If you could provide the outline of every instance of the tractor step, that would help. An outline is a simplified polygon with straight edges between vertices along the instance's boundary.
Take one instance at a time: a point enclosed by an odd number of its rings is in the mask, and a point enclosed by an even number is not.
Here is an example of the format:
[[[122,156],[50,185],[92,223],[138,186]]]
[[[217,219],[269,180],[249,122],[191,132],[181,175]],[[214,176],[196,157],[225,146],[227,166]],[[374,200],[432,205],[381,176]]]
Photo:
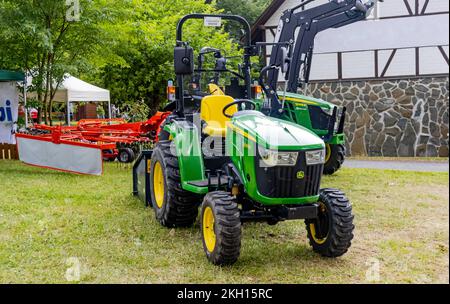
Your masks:
[[[228,185],[228,178],[224,176],[221,177],[219,186],[219,178],[215,176],[209,179],[197,181],[193,181],[188,183],[188,184],[196,187],[200,187],[207,188],[205,187],[214,188],[225,186]]]

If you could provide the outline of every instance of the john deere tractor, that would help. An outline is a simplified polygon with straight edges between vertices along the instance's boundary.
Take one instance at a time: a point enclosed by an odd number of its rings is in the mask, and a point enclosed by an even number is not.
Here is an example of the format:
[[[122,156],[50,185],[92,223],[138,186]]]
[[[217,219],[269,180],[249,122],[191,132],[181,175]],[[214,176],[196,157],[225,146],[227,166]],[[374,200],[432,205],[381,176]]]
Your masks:
[[[285,220],[304,220],[309,240],[314,251],[326,257],[334,258],[343,255],[350,248],[354,229],[351,203],[339,189],[320,189],[326,153],[324,140],[311,131],[295,123],[269,116],[257,110],[257,103],[251,99],[250,70],[250,57],[254,55],[255,48],[250,46],[251,38],[250,26],[246,20],[238,16],[193,14],[185,17],[180,21],[177,30],[177,45],[174,52],[177,81],[174,98],[174,111],[162,126],[160,138],[153,151],[144,152],[136,164],[134,172],[135,180],[135,193],[154,208],[156,218],[164,227],[189,227],[195,223],[200,212],[200,223],[203,246],[207,259],[215,265],[228,265],[237,262],[241,249],[242,223],[259,221],[274,225]],[[247,45],[244,49],[243,63],[239,72],[235,72],[234,90],[242,92],[242,99],[220,93],[201,96],[192,93],[191,80],[196,74],[194,66],[194,50],[183,38],[183,25],[190,19],[205,19],[206,24],[218,19],[240,22],[245,28]]]
[[[310,9],[303,8],[315,0],[308,0],[295,7],[284,12],[280,20],[275,41],[274,43],[258,43],[253,47],[249,44],[245,47],[253,51],[246,53],[250,56],[260,55],[263,48],[268,46],[272,47],[269,65],[263,68],[258,82],[262,87],[254,86],[250,76],[243,79],[227,68],[227,59],[220,50],[208,47],[203,48],[198,55],[198,63],[192,83],[196,89],[193,95],[199,95],[203,98],[202,75],[208,72],[213,72],[214,76],[207,79],[213,85],[209,85],[210,94],[224,94],[237,98],[243,98],[246,89],[251,87],[252,91],[249,97],[255,102],[257,110],[269,116],[292,122],[307,128],[322,138],[325,143],[326,151],[324,170],[324,174],[333,174],[340,169],[345,159],[345,138],[344,129],[346,109],[323,100],[299,94],[299,90],[307,91],[313,56],[314,44],[314,39],[319,32],[332,28],[342,27],[366,19],[374,6],[374,0],[333,0]],[[212,52],[216,60],[215,69],[204,69],[205,57]],[[230,84],[222,89],[217,86],[225,73],[234,76]],[[239,86],[238,81],[245,81],[245,86]],[[282,90],[278,89],[281,82]]]

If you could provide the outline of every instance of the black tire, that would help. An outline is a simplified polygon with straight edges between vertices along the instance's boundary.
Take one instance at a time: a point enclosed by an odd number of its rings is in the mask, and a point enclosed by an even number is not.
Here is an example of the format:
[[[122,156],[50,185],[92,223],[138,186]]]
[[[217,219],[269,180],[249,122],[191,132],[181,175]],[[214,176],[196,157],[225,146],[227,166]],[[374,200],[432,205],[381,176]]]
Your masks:
[[[181,184],[181,178],[179,169],[178,158],[172,155],[170,149],[170,141],[160,141],[156,146],[152,155],[150,180],[152,207],[154,208],[156,219],[164,226],[169,228],[178,227],[191,227],[195,222],[198,215],[198,208],[201,203],[201,196],[187,191],[183,190]],[[162,172],[164,176],[164,200],[161,207],[158,206],[155,196],[154,183],[155,174],[154,170],[157,162],[159,162],[162,168]]]
[[[116,157],[105,157],[104,155],[103,160],[106,162],[114,162],[116,159]],[[115,151],[109,150],[105,151],[109,153],[108,154],[112,155],[114,152]]]
[[[324,174],[329,175],[331,175],[337,172],[342,166],[345,160],[346,153],[346,149],[344,145],[336,145],[326,144],[327,146],[327,154],[329,155],[329,159],[326,162],[324,166]]]
[[[204,199],[201,210],[201,228],[203,247],[208,260],[215,265],[222,266],[234,264],[238,259],[240,255],[241,241],[241,227],[240,212],[234,196],[226,192],[218,191],[207,194]],[[214,216],[214,225],[215,243],[213,251],[207,248],[204,225],[206,225],[205,220],[205,213],[208,208],[210,208]]]
[[[123,148],[119,150],[119,153],[117,159],[122,163],[131,163],[136,159],[134,151],[130,148]]]
[[[350,247],[353,236],[354,226],[353,221],[354,217],[352,213],[352,208],[351,204],[344,194],[340,190],[334,189],[321,189],[319,202],[320,204],[319,219],[309,219],[305,221],[308,237],[313,250],[325,257],[335,258],[341,256],[347,252]]]

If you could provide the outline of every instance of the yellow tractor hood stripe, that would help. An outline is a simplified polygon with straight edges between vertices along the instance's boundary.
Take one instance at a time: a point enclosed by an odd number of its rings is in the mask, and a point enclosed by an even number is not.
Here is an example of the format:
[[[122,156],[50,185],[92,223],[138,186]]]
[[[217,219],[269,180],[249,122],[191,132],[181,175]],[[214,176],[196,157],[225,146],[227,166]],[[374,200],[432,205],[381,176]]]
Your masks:
[[[316,105],[320,105],[319,103],[311,101],[309,101],[301,99],[300,99],[289,97],[284,98],[288,101],[291,101],[297,103],[303,104]],[[283,98],[284,97],[280,97],[281,101]]]
[[[256,138],[251,135],[246,131],[240,128],[235,125],[231,124],[229,124],[228,127],[237,133],[241,135],[246,138],[247,138],[252,141],[257,142]]]

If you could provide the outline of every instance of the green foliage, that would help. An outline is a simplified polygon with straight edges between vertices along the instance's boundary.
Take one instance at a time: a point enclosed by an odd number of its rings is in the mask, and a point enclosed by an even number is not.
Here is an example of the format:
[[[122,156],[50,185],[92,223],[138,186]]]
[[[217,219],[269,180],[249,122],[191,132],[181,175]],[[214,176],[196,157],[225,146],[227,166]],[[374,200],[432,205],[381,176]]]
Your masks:
[[[103,29],[101,25],[113,21],[115,17],[113,13],[123,1],[103,0],[99,1],[79,0],[81,15],[77,19],[77,12],[73,13],[74,6],[68,6],[65,1],[43,0],[1,0],[0,5],[0,55],[0,68],[23,70],[33,76],[33,83],[30,89],[36,92],[37,98],[42,105],[39,109],[45,113],[46,123],[50,118],[53,98],[57,88],[67,73],[76,75],[90,68],[90,58],[93,54],[101,52],[103,57],[111,59],[114,55],[108,52],[110,44],[113,40],[109,39],[108,32]]]
[[[232,14],[239,15],[245,18],[252,24],[256,22],[259,17],[272,1],[273,0],[243,0],[239,1],[233,0],[217,0],[217,8],[222,10],[225,14]],[[234,37],[239,39],[242,35],[239,25],[231,24],[227,27]]]
[[[175,34],[178,21],[185,15],[191,13],[214,13],[218,10],[213,6],[205,4],[203,0],[172,0],[168,1],[152,0],[138,0],[128,4],[128,8],[124,9],[126,17],[119,25],[110,25],[108,30],[120,33],[113,51],[121,60],[117,62],[108,62],[102,63],[98,62],[101,67],[98,74],[92,76],[92,80],[101,79],[98,84],[110,89],[113,102],[117,105],[132,104],[139,101],[143,101],[151,108],[151,112],[158,110],[165,101],[166,89],[168,79],[174,78],[173,67],[173,48],[176,42]],[[206,28],[201,21],[189,21],[184,28],[184,40],[189,42],[197,51],[204,46],[218,47],[225,50],[227,54],[237,54],[237,49],[228,34],[214,28]]]
[[[125,106],[125,112],[123,113],[123,117],[132,122],[137,122],[142,121],[146,121],[150,114],[150,109],[148,105],[143,101],[139,101]]]
[[[204,0],[99,0],[95,1],[80,0],[80,18],[72,22],[66,19],[71,7],[66,6],[66,1],[42,0],[0,0],[0,68],[26,71],[33,76],[33,83],[30,88],[35,94],[40,113],[44,114],[45,121],[51,123],[51,112],[53,108],[53,98],[58,86],[68,73],[111,90],[112,103],[119,106],[142,102],[146,103],[153,112],[159,109],[164,102],[167,79],[173,78],[173,48],[175,44],[176,26],[180,18],[189,13],[220,13],[214,2],[208,5]],[[190,21],[185,26],[185,38],[197,51],[204,46],[221,48],[229,56],[240,54],[229,34],[220,29],[204,27],[202,21]]]

